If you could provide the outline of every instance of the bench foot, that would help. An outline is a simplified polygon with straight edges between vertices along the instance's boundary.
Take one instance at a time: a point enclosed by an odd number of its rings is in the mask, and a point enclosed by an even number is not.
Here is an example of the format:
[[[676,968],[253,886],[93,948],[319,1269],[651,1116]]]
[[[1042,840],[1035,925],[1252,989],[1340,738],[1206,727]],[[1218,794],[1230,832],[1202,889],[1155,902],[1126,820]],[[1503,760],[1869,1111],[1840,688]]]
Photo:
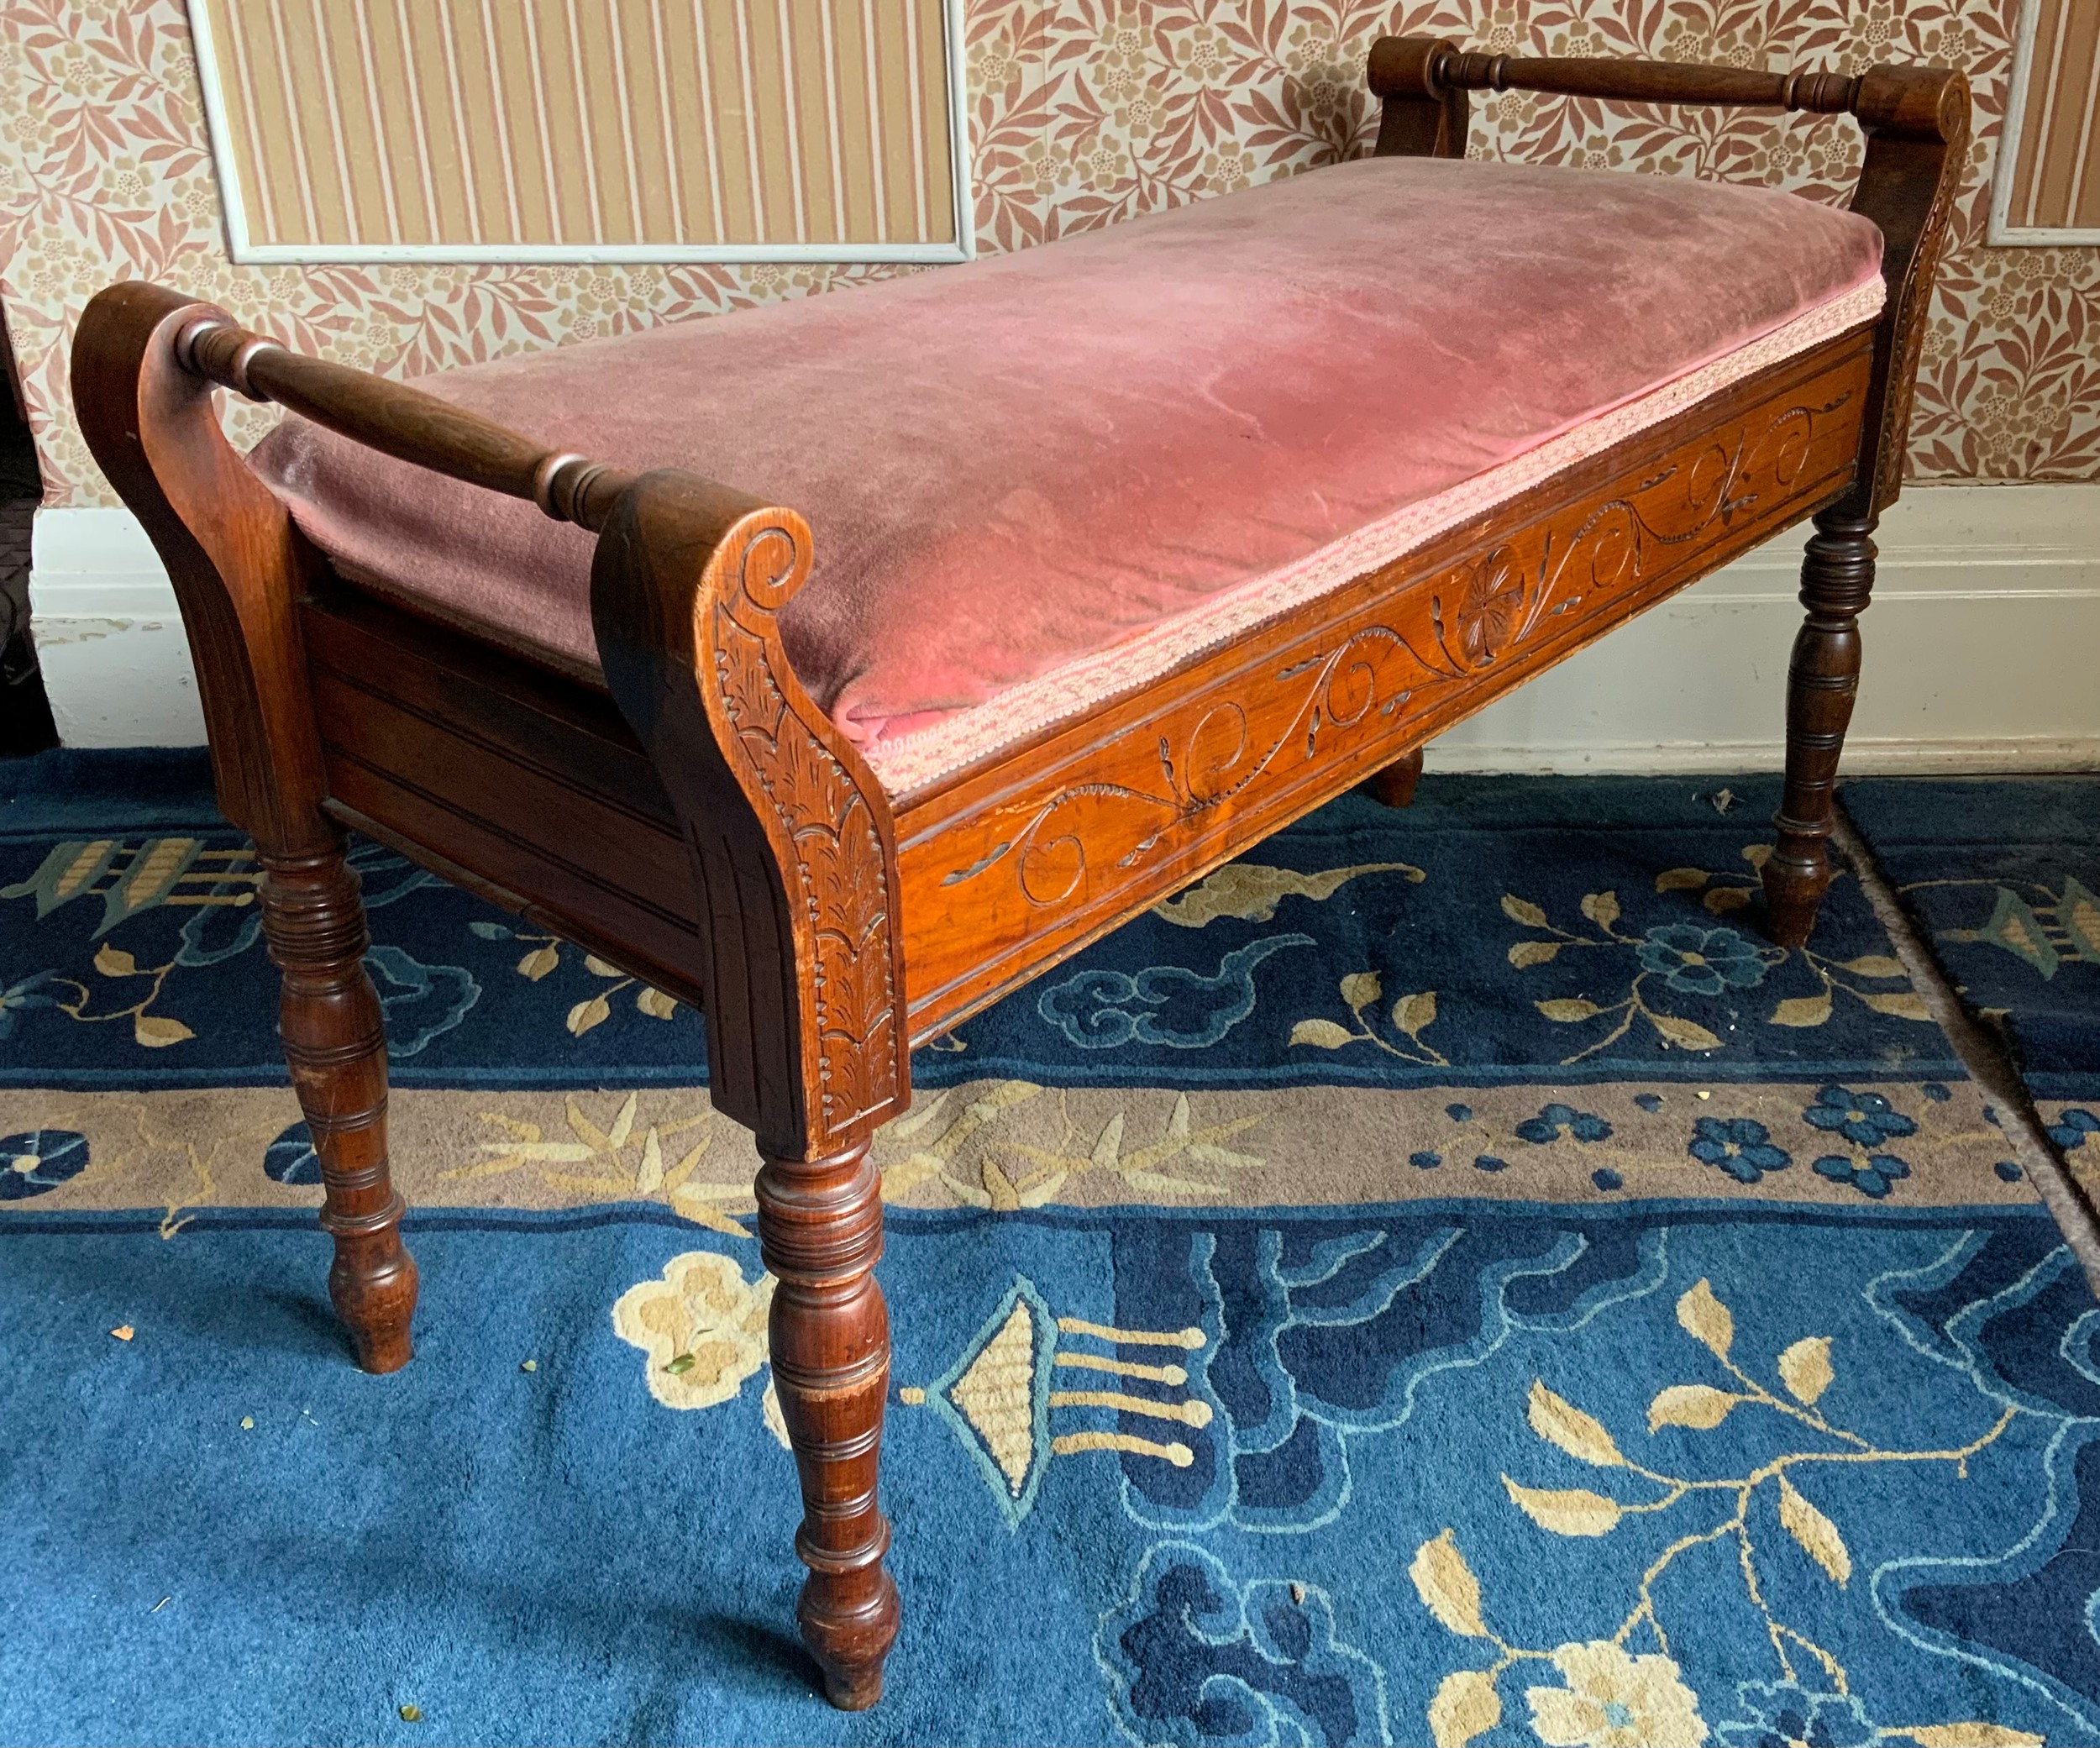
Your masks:
[[[879,1583],[869,1596],[864,1618],[847,1619],[819,1613],[811,1604],[814,1577],[806,1583],[797,1614],[805,1641],[822,1670],[826,1699],[835,1708],[847,1712],[870,1709],[884,1694],[883,1660],[896,1634],[900,1615],[898,1593],[886,1569],[874,1569]]]
[[[1831,880],[1826,843],[1833,830],[1835,789],[1838,764],[1855,702],[1861,664],[1858,616],[1868,605],[1875,573],[1874,517],[1830,509],[1817,516],[1803,565],[1801,598],[1807,617],[1794,645],[1788,675],[1786,776],[1782,806],[1774,818],[1777,843],[1761,872],[1772,937],[1782,947],[1802,947],[1813,932],[1822,898]]]
[[[1404,808],[1412,805],[1424,767],[1424,749],[1418,748],[1374,774],[1368,780],[1368,788],[1377,801],[1391,808]]]
[[[381,1005],[362,963],[368,939],[357,878],[337,845],[296,856],[263,853],[262,917],[270,957],[282,972],[281,1029],[295,1088],[322,1168],[325,1200],[319,1223],[335,1241],[328,1292],[362,1369],[378,1374],[398,1370],[412,1357],[411,1327],[418,1286],[417,1268],[399,1236],[403,1204],[391,1185],[386,1145],[387,1063]]]
[[[891,1535],[877,1501],[879,1446],[889,1380],[890,1347],[885,1299],[872,1271],[883,1247],[879,1183],[864,1142],[830,1157],[803,1161],[767,1155],[757,1181],[759,1235],[764,1261],[778,1282],[770,1311],[771,1361],[777,1394],[795,1457],[805,1509],[795,1551],[809,1571],[796,1610],[804,1641],[822,1670],[827,1698],[843,1710],[865,1709],[882,1696],[882,1663],[899,1630],[897,1589],[883,1564]]]

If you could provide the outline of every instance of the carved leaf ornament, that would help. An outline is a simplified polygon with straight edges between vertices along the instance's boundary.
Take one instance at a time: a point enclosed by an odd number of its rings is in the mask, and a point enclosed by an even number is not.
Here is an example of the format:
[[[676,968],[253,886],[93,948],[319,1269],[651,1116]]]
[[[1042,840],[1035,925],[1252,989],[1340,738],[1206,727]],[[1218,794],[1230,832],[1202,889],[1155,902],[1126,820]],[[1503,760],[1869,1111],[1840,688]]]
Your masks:
[[[715,656],[725,707],[750,771],[779,819],[793,822],[794,854],[780,858],[816,953],[807,994],[816,1038],[816,1115],[827,1135],[847,1134],[864,1117],[887,1108],[897,1097],[895,1038],[897,996],[889,927],[893,882],[865,793],[824,737],[804,722],[774,678],[774,664],[785,660],[774,616],[807,572],[807,551],[790,528],[769,525],[750,533],[737,563],[742,591],[715,602]]]

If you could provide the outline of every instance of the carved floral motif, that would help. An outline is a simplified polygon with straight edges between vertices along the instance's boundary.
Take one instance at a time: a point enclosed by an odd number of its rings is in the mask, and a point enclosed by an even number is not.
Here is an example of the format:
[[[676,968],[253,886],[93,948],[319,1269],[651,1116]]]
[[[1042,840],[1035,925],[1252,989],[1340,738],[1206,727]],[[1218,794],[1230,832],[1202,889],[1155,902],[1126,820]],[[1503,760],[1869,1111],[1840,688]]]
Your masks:
[[[1491,662],[1508,641],[1528,591],[1513,550],[1505,545],[1494,549],[1469,570],[1456,618],[1459,651],[1466,665],[1478,667]]]

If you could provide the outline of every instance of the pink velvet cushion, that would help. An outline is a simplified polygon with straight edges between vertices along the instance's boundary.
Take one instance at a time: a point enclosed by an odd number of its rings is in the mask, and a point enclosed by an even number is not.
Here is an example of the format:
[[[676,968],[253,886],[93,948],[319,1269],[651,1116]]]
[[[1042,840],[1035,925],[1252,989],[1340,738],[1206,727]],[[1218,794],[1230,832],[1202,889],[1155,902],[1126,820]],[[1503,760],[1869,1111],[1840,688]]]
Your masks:
[[[1180,655],[1392,557],[1474,509],[1523,457],[1565,466],[1605,414],[1635,428],[1675,409],[1657,390],[1735,375],[1870,317],[1879,297],[1880,233],[1869,221],[1788,195],[1676,178],[1392,158],[1336,165],[1036,250],[818,297],[437,374],[418,386],[552,444],[627,469],[681,466],[802,512],[816,535],[812,577],[782,616],[788,650],[801,679],[899,795],[1152,675]],[[587,596],[591,538],[520,503],[391,461],[293,418],[258,447],[252,462],[344,570],[527,652],[579,669],[596,666]]]

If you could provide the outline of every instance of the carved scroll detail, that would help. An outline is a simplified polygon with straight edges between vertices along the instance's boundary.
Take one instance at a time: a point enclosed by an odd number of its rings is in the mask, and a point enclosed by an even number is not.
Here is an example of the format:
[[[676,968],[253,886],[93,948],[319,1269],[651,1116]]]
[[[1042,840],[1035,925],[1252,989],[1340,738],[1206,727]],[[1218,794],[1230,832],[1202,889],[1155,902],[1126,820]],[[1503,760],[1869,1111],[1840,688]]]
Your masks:
[[[669,791],[691,850],[706,923],[702,933],[713,1101],[727,1115],[753,1127],[771,1157],[804,1157],[857,1145],[906,1094],[909,1074],[903,1039],[893,831],[885,796],[855,751],[800,685],[782,643],[776,615],[807,577],[812,553],[807,526],[795,512],[667,471],[634,480],[609,515],[594,567],[593,620],[608,685]]]
[[[890,941],[891,887],[879,830],[869,800],[874,780],[850,773],[828,734],[813,727],[806,698],[799,710],[780,683],[787,669],[774,616],[808,570],[809,556],[792,530],[775,524],[750,532],[735,562],[736,586],[713,601],[713,657],[724,711],[754,780],[789,834],[794,848],[781,862],[794,903],[815,953],[808,985],[816,1075],[813,1115],[826,1136],[848,1136],[865,1119],[879,1116],[897,1098],[898,989]]]
[[[1131,816],[1136,833],[1113,862],[1118,871],[1136,869],[1178,830],[1229,806],[1265,776],[1292,761],[1316,759],[1343,732],[1372,722],[1394,722],[1424,684],[1459,678],[1458,673],[1415,650],[1402,632],[1378,624],[1354,631],[1336,648],[1276,677],[1304,680],[1287,727],[1257,748],[1247,709],[1230,700],[1210,705],[1184,728],[1156,736],[1156,783],[1095,782],[1076,785],[1000,816],[1013,824],[987,854],[944,875],[942,886],[963,885],[1004,864],[1010,866],[1021,894],[1032,905],[1049,910],[1069,900],[1087,879],[1090,845],[1100,847],[1102,816],[1113,812]]]
[[[1655,554],[1703,541],[1755,509],[1771,491],[1784,492],[1796,485],[1813,452],[1815,428],[1851,402],[1849,391],[1817,406],[1798,405],[1768,418],[1754,438],[1747,423],[1717,435],[1688,466],[1667,468],[1627,494],[1593,508],[1556,554],[1556,532],[1548,529],[1536,572],[1526,583],[1508,576],[1514,561],[1509,547],[1498,548],[1476,566],[1505,580],[1490,585],[1469,580],[1457,615],[1462,638],[1477,669],[1532,639],[1544,623],[1635,587],[1653,572]],[[1679,490],[1676,501],[1656,503],[1653,496],[1674,484]],[[1477,597],[1484,603],[1470,621],[1467,608]],[[1441,617],[1440,597],[1432,601],[1432,613]]]

